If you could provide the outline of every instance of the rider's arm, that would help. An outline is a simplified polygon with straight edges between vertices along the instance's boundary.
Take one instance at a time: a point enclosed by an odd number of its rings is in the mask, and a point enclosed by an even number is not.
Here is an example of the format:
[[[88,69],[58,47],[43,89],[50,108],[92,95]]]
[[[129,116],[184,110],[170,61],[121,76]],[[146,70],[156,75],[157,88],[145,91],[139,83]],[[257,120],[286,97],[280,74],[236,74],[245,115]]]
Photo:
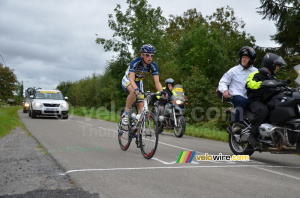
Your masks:
[[[256,71],[252,73],[247,77],[246,83],[246,87],[253,90],[255,89],[259,89],[261,86],[262,81],[258,78],[259,72],[260,71]]]
[[[130,72],[129,78],[130,84],[133,88],[134,90],[138,88],[135,81],[135,72]]]
[[[232,69],[230,70],[223,75],[219,82],[218,90],[222,93],[225,98],[229,98],[231,97],[229,92],[228,87],[230,85],[232,78],[233,74]]]
[[[155,75],[153,76],[155,84],[157,90],[161,92],[162,90],[163,92],[162,86],[159,80],[159,75]]]

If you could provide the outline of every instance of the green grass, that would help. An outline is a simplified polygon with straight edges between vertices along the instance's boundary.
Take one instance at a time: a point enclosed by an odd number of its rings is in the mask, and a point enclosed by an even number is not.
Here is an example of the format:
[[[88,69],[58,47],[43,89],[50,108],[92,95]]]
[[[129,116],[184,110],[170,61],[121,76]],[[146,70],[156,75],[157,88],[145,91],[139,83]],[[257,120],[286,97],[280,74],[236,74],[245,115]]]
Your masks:
[[[3,137],[11,132],[11,130],[12,130],[19,126],[24,127],[22,123],[19,118],[17,111],[23,107],[19,106],[14,106],[0,105],[0,138]]]
[[[186,127],[185,135],[202,138],[216,140],[226,142],[228,142],[228,134],[225,130],[224,128],[224,131],[219,130],[218,128],[214,126],[216,124],[213,122],[209,122],[205,124],[207,125],[193,125],[187,124]],[[69,113],[75,115],[79,116],[105,120],[107,121],[118,122],[119,122],[120,115],[114,112],[111,112],[103,108],[98,108],[74,107],[70,107],[70,109]],[[169,130],[163,130],[167,132],[173,133],[173,131]]]
[[[114,112],[111,112],[108,110],[104,108],[96,108],[78,107],[70,107],[69,112],[69,114],[71,114],[79,116],[91,118],[104,120],[108,121],[117,122],[119,121],[120,116],[116,115],[118,114]]]

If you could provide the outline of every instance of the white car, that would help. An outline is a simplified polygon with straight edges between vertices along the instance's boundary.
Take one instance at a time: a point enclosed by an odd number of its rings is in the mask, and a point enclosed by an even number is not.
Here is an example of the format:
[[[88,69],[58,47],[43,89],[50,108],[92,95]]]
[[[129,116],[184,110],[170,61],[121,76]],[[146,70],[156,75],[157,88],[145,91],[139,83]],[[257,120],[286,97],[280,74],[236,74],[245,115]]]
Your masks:
[[[68,119],[69,105],[66,101],[69,98],[65,97],[64,99],[62,93],[58,90],[44,90],[40,89],[35,91],[34,95],[30,96],[31,101],[29,111],[29,116],[32,118],[36,118],[37,115],[50,116],[56,116],[60,117],[64,119]]]

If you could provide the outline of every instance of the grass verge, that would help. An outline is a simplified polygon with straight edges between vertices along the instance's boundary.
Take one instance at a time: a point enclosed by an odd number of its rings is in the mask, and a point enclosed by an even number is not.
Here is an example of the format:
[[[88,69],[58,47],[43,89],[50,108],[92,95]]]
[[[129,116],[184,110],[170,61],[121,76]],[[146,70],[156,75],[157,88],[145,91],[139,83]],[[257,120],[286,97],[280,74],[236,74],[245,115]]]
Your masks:
[[[19,106],[9,106],[3,105],[1,106],[0,107],[0,138],[3,137],[11,132],[11,130],[15,129],[16,127],[21,126],[23,129],[24,127],[23,125],[19,118],[17,111],[23,107]]]
[[[120,118],[119,114],[114,112],[111,112],[104,108],[96,108],[76,107],[70,107],[70,109],[69,113],[74,115],[91,118],[104,120],[114,122],[119,122],[119,118]],[[225,131],[217,130],[219,129],[203,126],[199,126],[187,124],[186,127],[185,135],[202,138],[216,140],[226,142],[228,142],[228,133],[224,130]],[[168,132],[173,133],[173,131],[169,130],[165,131]]]

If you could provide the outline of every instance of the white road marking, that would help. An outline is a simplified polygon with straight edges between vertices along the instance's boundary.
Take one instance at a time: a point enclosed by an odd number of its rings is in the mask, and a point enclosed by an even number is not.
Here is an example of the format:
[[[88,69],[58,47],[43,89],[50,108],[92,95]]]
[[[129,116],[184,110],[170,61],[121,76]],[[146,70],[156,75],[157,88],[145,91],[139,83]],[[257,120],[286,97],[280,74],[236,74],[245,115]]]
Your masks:
[[[88,125],[92,126],[92,124],[90,124],[78,121],[74,121],[79,123],[82,124]]]
[[[255,168],[265,171],[269,172],[283,176],[291,178],[298,180],[300,180],[300,178],[295,176],[290,175],[276,171],[271,170],[264,168],[256,166],[253,168]],[[296,168],[300,168],[300,167],[294,167]]]
[[[103,129],[117,133],[118,133],[118,129],[114,130],[109,129],[101,127],[99,127],[97,128]]]
[[[298,180],[300,180],[300,178],[298,177],[286,174],[280,172],[267,169],[265,168],[300,168],[300,167],[292,167],[280,166],[276,166],[252,165],[242,165],[224,166],[220,165],[222,166],[190,166],[170,167],[151,167],[131,168],[121,168],[101,169],[92,169],[72,170],[65,172],[67,173],[62,173],[59,175],[66,175],[70,173],[77,172],[99,171],[103,171],[122,170],[139,170],[160,169],[173,169],[192,168],[225,168],[236,167],[234,168],[243,167],[253,167],[261,170],[280,175]],[[160,144],[188,151],[193,151],[193,150],[182,147],[177,146],[162,142],[159,141],[159,145]],[[153,160],[155,160],[167,165],[176,164],[176,161],[172,162],[166,162],[157,158],[153,158]],[[115,130],[108,129],[103,127],[97,127],[103,129],[117,133],[117,131]],[[251,159],[250,163],[256,163],[265,164],[262,162],[256,161]],[[76,122],[83,124],[92,126],[92,124],[88,124],[83,122],[77,121]],[[196,162],[192,161],[193,164],[198,164],[200,163]],[[197,151],[195,152],[197,153],[204,154],[204,153]],[[215,163],[221,163],[219,162],[209,161]],[[229,164],[233,162],[228,163]]]
[[[160,162],[167,165],[174,164],[176,164],[176,161],[170,162],[166,162],[157,158],[152,158],[152,159]]]
[[[158,144],[160,144],[175,148],[176,148],[187,151],[195,151],[187,148],[181,147],[166,143],[159,141]],[[115,133],[117,133],[117,130],[113,130],[106,128],[102,127],[98,127],[98,128],[114,132]],[[174,164],[171,162],[165,162],[156,158],[157,160],[158,161],[164,164]],[[223,163],[225,162],[214,161],[207,161],[212,163],[219,164]],[[85,122],[75,121],[82,124],[84,124],[92,126],[92,124],[84,123]],[[196,152],[196,153],[204,155],[205,153],[197,151]],[[226,162],[228,164],[234,164],[237,162]],[[200,164],[197,162],[192,161],[192,163],[196,164]],[[259,161],[251,160],[253,162],[257,162]],[[261,162],[260,162],[258,163],[265,164]]]
[[[221,168],[238,167],[251,167],[253,166],[245,165],[239,165],[235,166],[187,166],[173,167],[175,166],[169,167],[171,166],[165,167],[146,167],[128,168],[116,168],[98,169],[89,169],[71,170],[64,173],[60,173],[59,175],[66,175],[70,173],[79,172],[83,172],[100,171],[109,171],[126,170],[147,170],[164,169],[176,169],[193,168]]]
[[[165,169],[182,169],[201,168],[256,168],[267,171],[284,176],[295,179],[300,180],[300,178],[298,177],[292,176],[275,171],[269,170],[265,168],[287,168],[296,169],[300,168],[300,167],[279,166],[275,166],[255,165],[222,165],[220,166],[179,166],[173,167],[175,166],[157,167],[146,167],[126,168],[117,168],[97,169],[89,169],[71,170],[64,173],[60,173],[59,175],[66,175],[72,173],[79,172],[83,172],[102,171],[110,171],[129,170],[146,170]]]

